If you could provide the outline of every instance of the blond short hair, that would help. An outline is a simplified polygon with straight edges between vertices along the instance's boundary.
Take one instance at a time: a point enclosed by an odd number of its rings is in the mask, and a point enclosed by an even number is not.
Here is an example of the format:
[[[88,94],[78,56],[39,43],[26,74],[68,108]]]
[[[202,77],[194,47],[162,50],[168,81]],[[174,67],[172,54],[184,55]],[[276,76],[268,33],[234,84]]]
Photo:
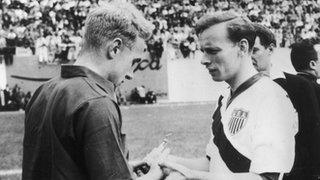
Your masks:
[[[138,36],[144,39],[148,39],[151,35],[152,30],[153,28],[151,23],[146,20],[141,12],[133,5],[129,3],[124,2],[120,3],[112,3],[105,3],[101,4],[98,8],[93,9],[88,15],[86,19],[85,24],[83,40],[83,46],[80,52],[89,51],[99,51],[103,47],[109,42],[116,38],[120,38],[123,42],[125,46],[131,48],[133,44]]]

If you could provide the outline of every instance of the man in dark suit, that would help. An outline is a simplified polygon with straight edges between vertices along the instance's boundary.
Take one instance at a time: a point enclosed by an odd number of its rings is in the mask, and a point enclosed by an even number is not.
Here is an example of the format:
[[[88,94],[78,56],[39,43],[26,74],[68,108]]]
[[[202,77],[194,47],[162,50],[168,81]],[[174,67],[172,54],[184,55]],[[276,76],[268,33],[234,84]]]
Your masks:
[[[257,70],[264,73],[265,75],[269,76],[282,87],[286,90],[294,106],[298,113],[299,123],[299,131],[296,136],[296,154],[294,166],[290,174],[285,175],[284,179],[292,180],[293,179],[309,179],[307,180],[317,179],[320,167],[320,157],[319,150],[320,143],[318,143],[320,136],[320,119],[319,104],[315,97],[316,97],[316,93],[314,90],[312,83],[300,76],[287,73],[278,70],[278,72],[275,67],[272,67],[271,60],[271,56],[275,48],[276,42],[274,34],[267,28],[258,24],[254,24],[257,36],[253,50],[253,63]]]
[[[318,102],[320,102],[320,85],[316,82],[318,81],[316,80],[320,78],[320,63],[319,59],[320,47],[320,43],[319,39],[305,39],[300,42],[295,43],[291,47],[291,61],[294,67],[297,72],[297,75],[302,77],[306,79],[311,82],[313,86],[316,91]]]

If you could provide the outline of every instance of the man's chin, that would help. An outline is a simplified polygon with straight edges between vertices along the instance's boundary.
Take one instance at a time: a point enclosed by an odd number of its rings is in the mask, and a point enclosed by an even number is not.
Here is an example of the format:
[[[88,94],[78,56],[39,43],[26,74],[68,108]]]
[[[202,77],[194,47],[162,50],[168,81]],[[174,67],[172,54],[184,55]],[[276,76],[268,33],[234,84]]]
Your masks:
[[[125,75],[125,78],[120,81],[116,84],[116,86],[120,86],[122,84],[127,80],[132,80],[133,78],[133,77],[129,75]]]
[[[117,87],[118,87],[124,83],[125,81],[125,79],[124,79],[120,81],[119,81],[114,85]]]
[[[213,80],[217,82],[221,82],[225,80],[221,77],[219,76],[211,76]]]
[[[125,79],[128,80],[132,80],[134,78],[130,75],[125,75]]]

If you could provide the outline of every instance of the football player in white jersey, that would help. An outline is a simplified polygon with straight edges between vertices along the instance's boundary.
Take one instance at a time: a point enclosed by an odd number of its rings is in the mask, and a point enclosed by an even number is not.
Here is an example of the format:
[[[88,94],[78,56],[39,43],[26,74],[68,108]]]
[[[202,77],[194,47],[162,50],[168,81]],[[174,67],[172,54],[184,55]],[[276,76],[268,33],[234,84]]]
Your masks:
[[[214,81],[224,81],[229,84],[230,88],[220,96],[217,106],[213,115],[212,132],[212,137],[209,141],[206,151],[207,156],[199,159],[187,159],[170,155],[164,165],[175,169],[188,178],[195,179],[214,179],[225,180],[242,179],[246,180],[277,179],[281,179],[283,174],[290,171],[293,165],[294,159],[294,152],[295,142],[294,137],[298,129],[296,112],[287,96],[286,92],[269,78],[257,72],[252,63],[251,55],[256,35],[254,29],[250,20],[231,11],[205,15],[198,22],[196,28],[196,32],[199,38],[201,49],[203,52],[203,58],[200,62],[207,67],[209,73]]]
[[[302,77],[284,72],[281,71],[271,64],[272,55],[274,51],[276,40],[275,36],[270,29],[260,24],[254,23],[255,30],[257,35],[253,49],[252,57],[254,66],[259,72],[263,72],[267,76],[268,76],[281,86],[287,93],[298,114],[299,126],[299,130],[295,137],[296,141],[295,162],[290,174],[286,174],[283,179],[286,180],[298,180],[305,179],[312,180],[319,179],[320,175],[320,156],[319,152],[320,148],[320,127],[316,124],[319,124],[320,118],[319,105],[317,99],[317,93],[314,91],[312,82],[310,82]],[[317,52],[307,53],[312,60],[317,59]],[[281,59],[274,59],[274,61],[281,61]],[[298,54],[302,57],[308,57]]]

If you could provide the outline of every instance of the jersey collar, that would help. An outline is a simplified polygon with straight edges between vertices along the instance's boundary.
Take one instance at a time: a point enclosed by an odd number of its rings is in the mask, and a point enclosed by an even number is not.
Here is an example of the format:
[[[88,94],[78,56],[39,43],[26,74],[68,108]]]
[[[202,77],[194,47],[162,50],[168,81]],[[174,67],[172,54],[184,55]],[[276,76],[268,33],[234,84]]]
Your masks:
[[[231,93],[231,89],[230,91],[230,95],[229,98],[227,102],[227,106],[225,107],[229,108],[228,107],[235,98],[250,87],[263,77],[265,75],[262,73],[258,73],[256,74],[250,78],[248,79],[239,86],[234,92],[235,93]]]
[[[112,97],[112,99],[116,101],[115,94],[115,85],[111,82],[105,79],[101,76],[88,68],[83,66],[69,65],[62,65],[61,68],[61,77],[65,78],[82,77],[87,77],[91,79],[104,91]]]
[[[303,77],[308,79],[314,82],[317,82],[317,77],[309,73],[305,72],[298,72],[297,75],[303,76]]]

